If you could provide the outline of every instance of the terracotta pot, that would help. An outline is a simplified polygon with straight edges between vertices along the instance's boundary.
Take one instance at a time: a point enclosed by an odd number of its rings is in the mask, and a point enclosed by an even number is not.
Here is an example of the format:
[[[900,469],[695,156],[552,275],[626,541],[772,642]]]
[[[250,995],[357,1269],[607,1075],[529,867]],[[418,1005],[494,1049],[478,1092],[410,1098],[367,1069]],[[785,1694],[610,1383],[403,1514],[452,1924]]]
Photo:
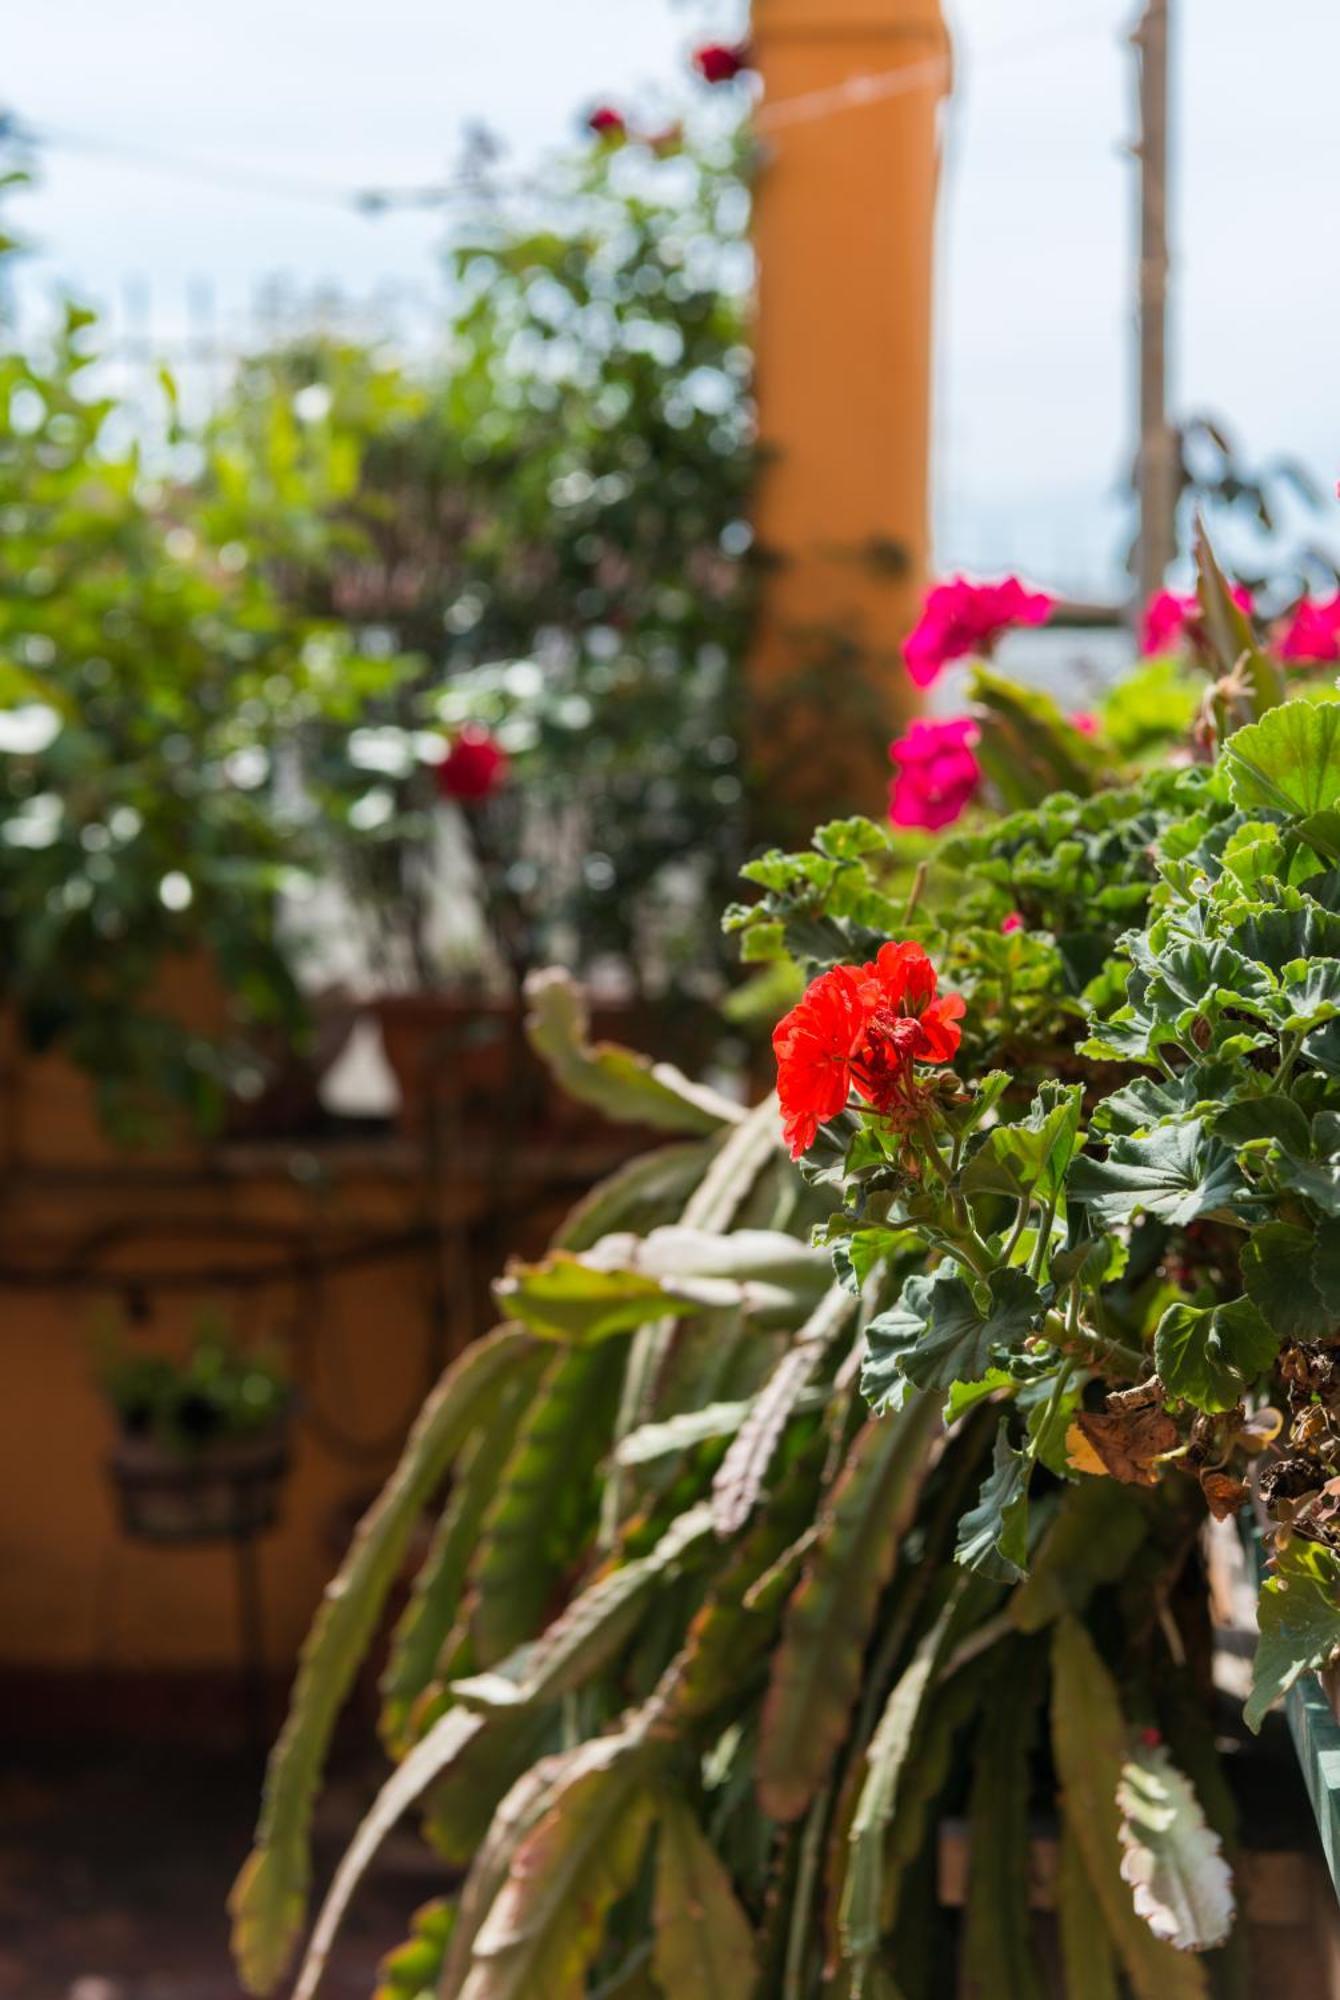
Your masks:
[[[148,1437],[120,1437],[108,1463],[118,1497],[123,1528],[131,1538],[172,1545],[242,1538],[276,1524],[280,1493],[290,1465],[287,1422],[283,1422],[256,1436],[213,1442],[188,1455]]]
[[[525,1041],[521,1013],[514,1002],[427,992],[383,997],[372,1008],[381,1030],[384,1052],[400,1091],[399,1125],[410,1136],[421,1137],[435,1117],[448,1129],[475,1126],[504,1117],[513,1125],[533,1118],[538,1067]]]

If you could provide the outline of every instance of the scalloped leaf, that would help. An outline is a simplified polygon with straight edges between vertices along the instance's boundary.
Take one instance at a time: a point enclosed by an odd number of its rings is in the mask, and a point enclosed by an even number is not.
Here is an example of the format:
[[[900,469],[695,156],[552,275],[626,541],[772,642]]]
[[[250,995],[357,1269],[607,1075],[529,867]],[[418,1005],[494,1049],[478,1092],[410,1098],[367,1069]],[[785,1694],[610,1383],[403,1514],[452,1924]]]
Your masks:
[[[993,1272],[986,1285],[987,1303],[979,1305],[975,1290],[948,1265],[929,1277],[919,1273],[907,1279],[896,1305],[870,1322],[860,1390],[877,1415],[900,1407],[909,1386],[949,1390],[955,1382],[978,1382],[987,1376],[998,1354],[1024,1339],[1043,1313],[1040,1289],[1023,1271],[1010,1269]]]
[[[1274,1570],[1263,1585],[1258,1600],[1259,1635],[1251,1691],[1243,1716],[1252,1731],[1257,1732],[1273,1704],[1290,1690],[1303,1673],[1325,1666],[1340,1644],[1340,1558],[1328,1548],[1293,1537],[1276,1557]]]
[[[1169,1308],[1160,1321],[1154,1337],[1154,1363],[1168,1393],[1210,1413],[1231,1410],[1260,1376],[1273,1366],[1281,1341],[1251,1299],[1242,1298],[1204,1310],[1182,1302]]]
[[[1209,1827],[1191,1782],[1177,1769],[1164,1745],[1139,1743],[1127,1759],[1117,1792],[1122,1879],[1132,1887],[1136,1912],[1158,1937],[1182,1951],[1205,1951],[1223,1944],[1232,1929],[1235,1912],[1232,1878],[1219,1835]]]

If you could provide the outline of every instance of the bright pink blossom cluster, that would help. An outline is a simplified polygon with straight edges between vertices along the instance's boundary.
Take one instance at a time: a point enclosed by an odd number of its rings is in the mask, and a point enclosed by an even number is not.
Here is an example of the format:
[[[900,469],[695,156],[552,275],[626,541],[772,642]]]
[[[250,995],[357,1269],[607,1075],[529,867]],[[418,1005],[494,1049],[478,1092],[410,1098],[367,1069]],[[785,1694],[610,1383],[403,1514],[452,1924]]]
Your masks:
[[[1141,653],[1147,657],[1164,654],[1184,645],[1198,652],[1207,648],[1203,611],[1197,594],[1163,590],[1155,594],[1146,606],[1141,627]],[[1252,594],[1245,586],[1237,585],[1231,591],[1233,603],[1250,618],[1254,608]]]
[[[1278,648],[1281,659],[1292,664],[1325,664],[1340,661],[1340,592],[1329,599],[1320,601],[1305,598],[1296,607],[1286,622],[1280,635]]]
[[[890,756],[896,769],[890,788],[890,818],[894,825],[934,830],[956,821],[980,788],[982,772],[974,751],[980,732],[969,716],[941,720],[913,719],[904,735],[890,743]]]
[[[1018,578],[1010,577],[996,583],[978,584],[961,577],[933,587],[926,597],[921,618],[905,643],[904,656],[910,677],[919,688],[929,686],[949,663],[970,655],[989,657],[1001,635],[1013,626],[1037,627],[1047,622],[1055,603],[1048,594],[1028,590]]]

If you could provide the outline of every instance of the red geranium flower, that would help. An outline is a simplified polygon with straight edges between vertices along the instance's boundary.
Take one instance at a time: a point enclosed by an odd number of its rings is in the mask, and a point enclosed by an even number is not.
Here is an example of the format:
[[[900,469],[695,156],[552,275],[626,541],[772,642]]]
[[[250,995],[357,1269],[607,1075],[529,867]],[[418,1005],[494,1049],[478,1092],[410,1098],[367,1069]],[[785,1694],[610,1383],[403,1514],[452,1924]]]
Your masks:
[[[1006,936],[1014,934],[1025,929],[1024,918],[1018,910],[1009,912],[1001,922],[1000,927],[1001,934]]]
[[[464,724],[451,741],[446,756],[435,766],[438,788],[442,798],[459,803],[479,803],[492,796],[507,779],[509,759],[490,731],[480,723]]]
[[[896,772],[890,787],[890,818],[894,825],[935,829],[956,821],[980,787],[982,773],[973,749],[980,733],[971,718],[962,717],[939,721],[918,719],[910,724],[906,734],[889,745]]]
[[[587,120],[588,129],[596,136],[609,141],[625,139],[628,133],[627,121],[622,113],[610,106],[600,106],[592,111]]]
[[[707,84],[717,85],[732,82],[751,65],[747,45],[733,45],[721,43],[708,43],[695,50],[692,58],[695,69]]]
[[[1291,663],[1318,664],[1340,661],[1340,592],[1327,601],[1318,602],[1305,598],[1295,608],[1280,638],[1279,653],[1282,659]]]
[[[937,973],[921,947],[911,942],[891,942],[882,947],[875,961],[862,967],[836,966],[815,980],[795,1008],[778,1024],[773,1037],[785,1137],[793,1159],[812,1147],[820,1126],[839,1115],[854,1090],[882,1116],[904,1129],[922,1113],[926,1095],[914,1076],[915,1062],[948,1063],[959,1047],[964,1001],[957,995],[937,996]]]
[[[1141,631],[1141,652],[1144,657],[1156,656],[1173,650],[1180,645],[1186,645],[1196,651],[1204,651],[1206,646],[1203,612],[1197,594],[1162,590],[1150,599],[1143,616]],[[1245,586],[1233,586],[1230,594],[1235,605],[1249,617],[1254,609],[1252,596]]]
[[[905,644],[904,656],[912,681],[921,688],[930,685],[946,665],[969,654],[989,656],[1000,636],[1012,626],[1040,626],[1048,620],[1055,601],[1045,593],[1031,592],[1015,577],[992,584],[975,584],[961,577],[932,588],[926,598],[921,618]]]

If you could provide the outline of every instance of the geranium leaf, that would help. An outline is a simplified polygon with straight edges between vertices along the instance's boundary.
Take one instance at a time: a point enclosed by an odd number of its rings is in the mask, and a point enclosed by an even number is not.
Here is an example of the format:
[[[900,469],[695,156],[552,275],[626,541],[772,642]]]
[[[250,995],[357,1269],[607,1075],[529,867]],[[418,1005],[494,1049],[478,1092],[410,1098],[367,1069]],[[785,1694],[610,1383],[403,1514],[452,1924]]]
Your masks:
[[[1333,809],[1340,798],[1340,705],[1292,701],[1273,708],[1260,721],[1233,733],[1224,750],[1234,802],[1243,807],[1266,806],[1298,816]]]
[[[1259,1096],[1244,1097],[1227,1105],[1210,1119],[1210,1128],[1215,1136],[1236,1147],[1264,1139],[1276,1140],[1290,1153],[1306,1158],[1312,1152],[1312,1137],[1306,1113],[1292,1099],[1277,1091]]]
[[[1157,1936],[1182,1951],[1206,1951],[1224,1943],[1232,1928],[1235,1910],[1231,1871],[1223,1856],[1221,1839],[1209,1826],[1191,1783],[1174,1765],[1165,1746],[1141,1742],[1133,1749],[1122,1771],[1117,1797],[1120,1814],[1119,1835],[1123,1851],[1120,1875],[1133,1889],[1135,1910]]]
[[[1045,1203],[1055,1198],[1062,1186],[1078,1141],[1082,1101],[1082,1087],[1045,1083],[1040,1087],[1025,1118],[1017,1123],[992,1127],[960,1177],[964,1191],[1006,1194],[1017,1200],[1028,1196]]]
[[[1325,1546],[1293,1537],[1277,1557],[1274,1571],[1263,1586],[1258,1601],[1259,1634],[1251,1693],[1244,1709],[1244,1718],[1252,1731],[1258,1731],[1271,1706],[1290,1689],[1304,1672],[1323,1667],[1340,1644],[1340,1558]]]
[[[1251,1300],[1243,1298],[1205,1310],[1182,1302],[1169,1308],[1157,1325],[1154,1347],[1155,1363],[1167,1392],[1205,1411],[1225,1411],[1234,1407],[1253,1383],[1272,1366],[1281,1341]]]
[[[1032,1462],[1028,1454],[1012,1448],[1004,1421],[997,1428],[992,1467],[983,1484],[976,1506],[960,1518],[954,1559],[964,1567],[997,1582],[1016,1583],[1025,1573],[1028,1550],[1028,1493]]]
[[[900,1406],[908,1382],[923,1388],[949,1389],[956,1381],[970,1382],[984,1378],[998,1350],[1007,1349],[1025,1337],[1042,1312],[1042,1297],[1036,1284],[1021,1270],[1000,1270],[990,1276],[985,1309],[980,1307],[973,1288],[952,1270],[943,1268],[932,1277],[917,1275],[907,1280],[897,1303],[870,1323],[861,1380],[862,1392],[876,1413]]]
[[[1283,1017],[1280,1023],[1283,1030],[1290,1032],[1310,1031],[1340,1016],[1340,958],[1296,960],[1284,969],[1279,1005]]]
[[[1314,1240],[1311,1231],[1290,1223],[1268,1222],[1255,1229],[1241,1251],[1240,1266],[1248,1295],[1279,1339],[1305,1340],[1326,1335],[1330,1329],[1330,1317],[1309,1272]]]
[[[1070,1193],[1106,1225],[1128,1221],[1141,1212],[1180,1227],[1201,1215],[1219,1209],[1234,1209],[1246,1195],[1233,1155],[1223,1146],[1207,1139],[1199,1118],[1159,1128],[1143,1138],[1121,1136],[1113,1141],[1105,1162],[1082,1156],[1076,1160],[1070,1176]]]

